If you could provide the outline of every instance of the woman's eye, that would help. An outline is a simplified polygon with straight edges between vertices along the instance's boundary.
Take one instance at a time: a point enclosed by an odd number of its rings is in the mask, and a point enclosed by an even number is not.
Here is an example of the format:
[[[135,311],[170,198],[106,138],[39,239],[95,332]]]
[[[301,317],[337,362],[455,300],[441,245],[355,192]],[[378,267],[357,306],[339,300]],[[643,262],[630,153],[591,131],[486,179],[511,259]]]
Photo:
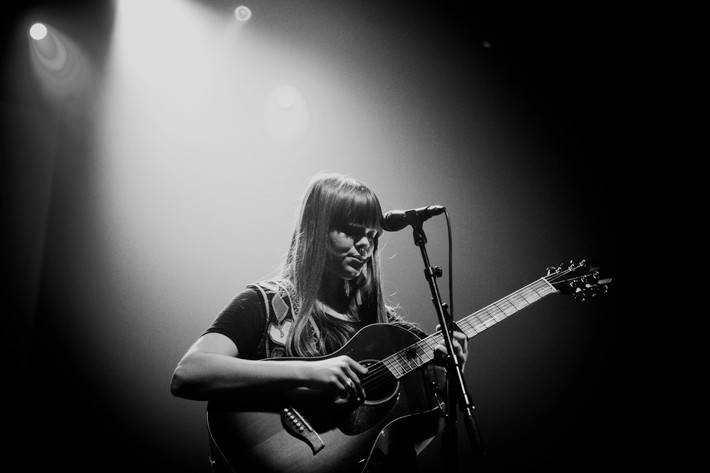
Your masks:
[[[379,236],[378,232],[376,230],[354,225],[348,225],[338,230],[342,234],[355,240],[359,240],[365,237],[371,240],[376,241]]]

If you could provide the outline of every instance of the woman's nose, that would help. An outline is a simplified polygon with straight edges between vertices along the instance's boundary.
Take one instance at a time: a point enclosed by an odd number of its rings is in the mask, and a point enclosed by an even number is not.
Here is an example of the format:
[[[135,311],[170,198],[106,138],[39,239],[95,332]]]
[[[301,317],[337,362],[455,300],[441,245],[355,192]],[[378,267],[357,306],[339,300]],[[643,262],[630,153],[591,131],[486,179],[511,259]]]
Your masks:
[[[357,250],[360,255],[364,257],[368,256],[370,247],[370,241],[368,237],[367,236],[363,236],[360,240],[357,241],[355,245]]]

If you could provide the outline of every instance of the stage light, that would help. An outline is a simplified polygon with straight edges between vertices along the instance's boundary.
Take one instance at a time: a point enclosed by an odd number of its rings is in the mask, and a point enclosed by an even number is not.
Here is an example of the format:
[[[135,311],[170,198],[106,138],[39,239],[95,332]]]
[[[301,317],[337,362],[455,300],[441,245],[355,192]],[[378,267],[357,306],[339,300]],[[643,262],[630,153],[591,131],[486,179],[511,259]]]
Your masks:
[[[46,37],[47,33],[47,29],[45,25],[41,23],[36,23],[31,26],[29,31],[30,37],[34,39],[39,41]]]
[[[32,43],[32,48],[35,53],[34,57],[44,71],[49,71],[53,74],[63,71],[65,72],[70,59],[70,51],[65,41],[61,38],[59,33],[55,31],[49,31],[45,25],[37,22],[30,30],[30,35],[34,40]]]
[[[34,77],[37,81],[41,90],[49,101],[57,104],[66,102],[86,93],[86,87],[90,85],[92,72],[91,63],[85,55],[82,47],[53,25],[47,25],[37,22],[30,27],[28,40],[29,46],[28,50]]]
[[[251,18],[252,14],[251,10],[247,7],[242,5],[235,8],[235,16],[237,20],[245,22],[249,20]]]

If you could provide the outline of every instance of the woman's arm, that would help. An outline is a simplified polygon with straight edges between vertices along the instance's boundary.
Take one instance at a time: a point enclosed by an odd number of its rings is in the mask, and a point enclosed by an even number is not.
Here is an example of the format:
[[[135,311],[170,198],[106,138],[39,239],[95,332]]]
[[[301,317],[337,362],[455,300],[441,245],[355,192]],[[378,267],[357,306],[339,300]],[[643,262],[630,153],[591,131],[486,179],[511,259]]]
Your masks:
[[[281,360],[277,361],[251,360],[238,358],[238,349],[230,337],[217,333],[207,333],[194,343],[179,362],[173,374],[171,382],[171,391],[174,396],[201,401],[270,391],[276,388],[280,391],[305,387],[310,389],[341,391],[352,389],[358,397],[365,398],[358,378],[366,373],[367,369],[347,356],[342,356],[314,361],[303,360]],[[352,379],[352,387],[348,386]]]

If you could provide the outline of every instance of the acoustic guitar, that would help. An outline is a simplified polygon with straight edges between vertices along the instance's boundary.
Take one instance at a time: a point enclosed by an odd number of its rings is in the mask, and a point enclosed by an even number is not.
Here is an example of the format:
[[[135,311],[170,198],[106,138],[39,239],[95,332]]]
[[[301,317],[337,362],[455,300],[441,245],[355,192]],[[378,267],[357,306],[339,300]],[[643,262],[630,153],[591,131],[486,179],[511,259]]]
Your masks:
[[[327,356],[310,360],[346,355],[368,367],[368,373],[360,379],[366,393],[364,401],[334,398],[332,394],[295,391],[236,402],[210,401],[207,407],[207,423],[212,451],[212,461],[224,472],[323,473],[367,472],[368,468],[388,455],[393,447],[393,439],[405,437],[409,441],[424,445],[440,431],[445,404],[444,385],[440,370],[436,368],[434,347],[445,342],[441,331],[422,338],[403,328],[387,324],[372,324],[358,331],[342,348]],[[456,322],[457,326],[469,339],[547,296],[556,293],[568,294],[581,301],[606,292],[611,279],[600,279],[599,268],[590,266],[584,260],[579,263],[572,262],[547,270],[547,275]],[[276,358],[269,361],[279,362],[290,358]]]

